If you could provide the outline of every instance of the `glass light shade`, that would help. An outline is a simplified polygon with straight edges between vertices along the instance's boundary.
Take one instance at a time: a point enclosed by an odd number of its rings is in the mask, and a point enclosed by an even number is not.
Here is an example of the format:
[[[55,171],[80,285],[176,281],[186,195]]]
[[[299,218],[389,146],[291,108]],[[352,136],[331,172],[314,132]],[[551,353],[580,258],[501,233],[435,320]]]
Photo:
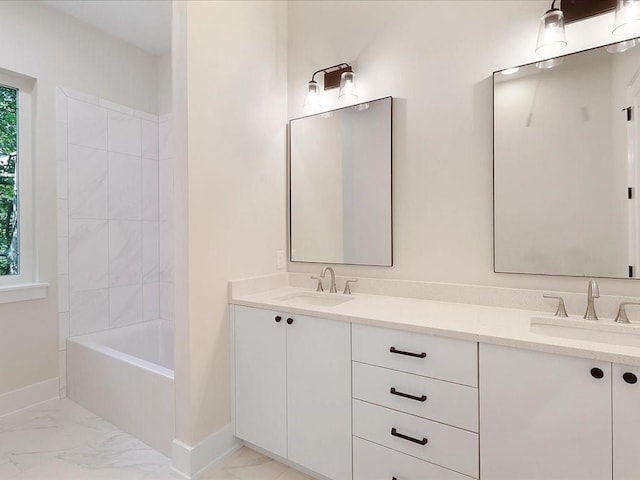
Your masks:
[[[615,35],[624,36],[633,33],[637,33],[640,25],[640,0],[618,0],[616,8],[614,24],[612,32]]]
[[[350,101],[357,100],[358,98],[356,86],[355,81],[355,74],[352,72],[343,72],[341,76],[339,92],[339,99]]]
[[[305,97],[304,103],[304,107],[310,109],[321,108],[321,97],[319,88],[318,83],[312,80],[307,85],[307,91]]]
[[[561,56],[557,58],[552,58],[547,60],[541,61],[536,63],[536,67],[539,69],[550,69],[555,67],[561,64],[564,60]]]
[[[537,55],[551,56],[556,55],[566,48],[567,44],[566,39],[564,23],[564,16],[562,11],[558,9],[551,9],[545,13],[541,20],[539,30],[537,44],[535,51]]]
[[[629,39],[631,40],[622,41],[618,43],[609,46],[607,49],[608,52],[613,54],[618,53],[622,53],[630,49],[635,47],[640,44],[640,39]]]

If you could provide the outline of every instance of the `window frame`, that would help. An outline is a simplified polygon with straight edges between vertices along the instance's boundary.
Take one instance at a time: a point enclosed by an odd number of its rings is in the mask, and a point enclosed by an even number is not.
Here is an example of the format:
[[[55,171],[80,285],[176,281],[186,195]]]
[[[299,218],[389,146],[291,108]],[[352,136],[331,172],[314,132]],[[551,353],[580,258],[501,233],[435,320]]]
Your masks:
[[[35,226],[34,203],[34,172],[33,99],[35,82],[31,79],[4,71],[0,71],[0,85],[17,90],[17,114],[18,134],[17,163],[16,168],[18,179],[18,217],[19,269],[17,275],[0,275],[0,290],[14,290],[17,285],[32,285],[37,281],[35,244],[34,239]]]

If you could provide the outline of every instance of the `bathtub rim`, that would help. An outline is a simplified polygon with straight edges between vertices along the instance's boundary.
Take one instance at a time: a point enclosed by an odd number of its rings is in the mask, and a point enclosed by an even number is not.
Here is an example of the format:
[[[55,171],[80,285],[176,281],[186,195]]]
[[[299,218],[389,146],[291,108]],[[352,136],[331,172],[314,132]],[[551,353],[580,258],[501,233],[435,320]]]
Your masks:
[[[74,343],[89,349],[93,350],[122,362],[133,365],[153,373],[161,375],[174,381],[174,370],[168,368],[163,366],[120,351],[111,347],[106,346],[100,343],[97,339],[102,333],[111,332],[118,329],[112,329],[66,338],[67,343]],[[135,325],[140,325],[147,323],[157,322],[157,320],[147,322],[143,322]],[[118,327],[126,329],[129,326]]]

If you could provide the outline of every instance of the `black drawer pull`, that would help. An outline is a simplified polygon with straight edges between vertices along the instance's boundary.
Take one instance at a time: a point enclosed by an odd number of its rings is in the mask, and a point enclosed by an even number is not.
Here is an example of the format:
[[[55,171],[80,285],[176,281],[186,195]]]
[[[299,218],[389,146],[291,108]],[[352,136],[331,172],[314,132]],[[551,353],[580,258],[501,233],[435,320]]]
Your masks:
[[[424,352],[420,353],[415,353],[398,350],[394,347],[390,347],[390,352],[396,354],[404,355],[414,357],[420,358],[424,358],[428,355]]]
[[[408,441],[422,445],[426,445],[428,443],[428,439],[423,437],[422,440],[417,439],[412,437],[401,434],[397,432],[396,428],[392,428],[391,431],[391,435],[394,436],[401,438]]]
[[[404,393],[397,391],[393,386],[390,390],[390,394],[391,394],[418,401],[423,402],[427,400],[427,396],[425,395],[420,396],[420,397]]]

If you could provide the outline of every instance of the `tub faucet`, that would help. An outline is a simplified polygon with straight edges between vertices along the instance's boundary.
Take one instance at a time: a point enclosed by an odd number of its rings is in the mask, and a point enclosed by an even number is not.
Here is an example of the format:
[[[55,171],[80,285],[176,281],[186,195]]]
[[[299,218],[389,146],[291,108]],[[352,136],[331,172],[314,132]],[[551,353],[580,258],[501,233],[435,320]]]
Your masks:
[[[325,266],[322,270],[320,276],[322,278],[324,278],[327,271],[330,273],[331,282],[330,289],[330,293],[337,293],[337,289],[335,279],[335,274],[334,270],[330,267],[329,266]]]
[[[587,308],[583,318],[589,320],[599,320],[595,309],[594,299],[600,297],[599,293],[599,289],[598,285],[596,281],[592,279],[589,283],[588,287],[587,296]]]

